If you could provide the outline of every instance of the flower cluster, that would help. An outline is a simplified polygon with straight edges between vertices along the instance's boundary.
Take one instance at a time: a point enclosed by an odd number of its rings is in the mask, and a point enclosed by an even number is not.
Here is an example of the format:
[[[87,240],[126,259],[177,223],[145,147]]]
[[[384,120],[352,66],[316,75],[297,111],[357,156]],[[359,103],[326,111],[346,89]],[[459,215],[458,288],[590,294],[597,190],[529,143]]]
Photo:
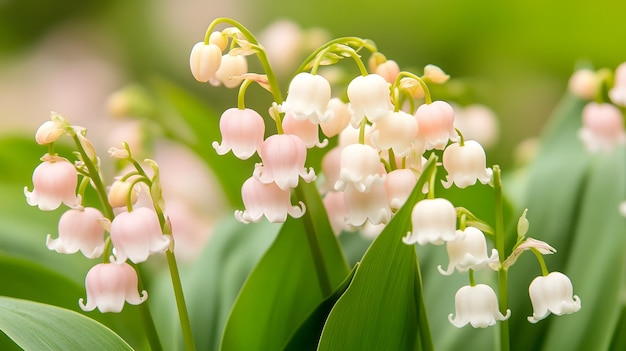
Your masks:
[[[120,149],[112,148],[110,153],[113,157],[128,160],[137,167],[124,176],[114,181],[108,190],[100,175],[100,162],[91,143],[86,137],[85,128],[70,125],[66,118],[53,112],[50,120],[44,123],[35,134],[37,143],[48,146],[50,151],[41,158],[42,162],[33,173],[33,190],[24,189],[28,204],[44,211],[56,210],[62,203],[70,208],[60,216],[58,227],[58,238],[47,235],[46,244],[49,249],[64,254],[72,254],[79,251],[88,258],[95,259],[102,257],[102,262],[94,266],[88,273],[85,279],[87,301],[79,300],[82,310],[89,311],[97,308],[102,312],[121,312],[125,302],[138,305],[147,299],[147,292],[138,293],[138,274],[127,261],[137,264],[146,261],[152,254],[166,252],[172,245],[171,229],[163,213],[163,203],[158,182],[158,167],[152,162],[154,176],[149,177],[142,167],[132,159],[129,148]],[[78,158],[74,163],[52,152],[54,142],[64,135],[70,136],[75,142]],[[102,208],[86,207],[83,203],[85,191],[88,185],[93,186],[101,201]],[[140,198],[150,198],[141,204]]]
[[[623,63],[616,68],[614,75],[607,68],[596,71],[586,68],[576,71],[569,80],[569,89],[572,94],[584,100],[592,100],[585,105],[582,114],[582,127],[579,131],[579,137],[588,151],[592,153],[609,153],[619,145],[626,144],[626,131],[624,121],[625,117],[621,111],[626,107],[626,63]],[[603,91],[609,90],[605,98]]]

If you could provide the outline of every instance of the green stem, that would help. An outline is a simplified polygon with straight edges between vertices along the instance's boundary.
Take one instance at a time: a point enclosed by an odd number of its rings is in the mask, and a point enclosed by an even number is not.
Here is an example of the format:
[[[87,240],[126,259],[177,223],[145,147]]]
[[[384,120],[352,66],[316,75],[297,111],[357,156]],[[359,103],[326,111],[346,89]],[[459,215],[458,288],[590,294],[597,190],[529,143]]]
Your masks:
[[[430,104],[432,103],[432,99],[429,88],[428,87],[424,80],[420,77],[410,72],[404,71],[403,71],[398,74],[394,83],[392,87],[392,89],[396,89],[400,84],[401,79],[404,77],[409,77],[414,79],[419,83],[422,88],[424,92],[424,97],[426,104]]]
[[[296,74],[304,71],[308,66],[321,52],[325,50],[331,46],[338,44],[346,45],[351,47],[356,45],[359,48],[363,47],[367,49],[372,53],[377,52],[377,49],[373,43],[373,42],[361,38],[355,37],[343,37],[341,38],[337,38],[328,42],[321,46],[306,58],[296,71]]]
[[[243,83],[241,85],[239,89],[237,102],[238,108],[238,109],[243,110],[245,109],[245,93],[248,87],[253,81],[248,79],[245,79]]]
[[[175,295],[176,301],[182,332],[185,350],[190,351],[195,351],[196,349],[188,313],[184,296],[178,268],[175,256],[172,250],[167,250],[166,255],[172,283]]]
[[[499,309],[504,315],[508,308],[508,270],[502,264],[506,258],[504,234],[504,226],[503,203],[502,190],[501,171],[499,165],[493,165],[493,175],[495,198],[495,245],[498,252],[501,265],[498,271],[498,275]],[[508,320],[504,320],[499,324],[500,340],[500,351],[508,351],[510,348],[510,341]]]
[[[143,320],[144,327],[149,344],[152,351],[159,351],[163,350],[153,318],[148,303],[144,302],[138,306],[142,320]],[[141,275],[138,271],[138,287],[139,291],[145,291],[143,283],[141,279]],[[134,268],[137,270],[137,267]]]
[[[309,248],[311,252],[317,277],[323,297],[325,298],[329,296],[333,293],[329,275],[325,265],[320,244],[315,229],[314,224],[308,209],[302,217],[307,238]],[[299,186],[295,188],[296,199],[301,200],[305,198],[302,188]]]
[[[542,273],[543,276],[547,276],[549,273],[543,255],[537,249],[533,248],[529,249],[534,253],[540,265]]]
[[[470,286],[472,286],[472,287],[476,285],[474,273],[474,271],[473,269],[469,269],[469,278]]]

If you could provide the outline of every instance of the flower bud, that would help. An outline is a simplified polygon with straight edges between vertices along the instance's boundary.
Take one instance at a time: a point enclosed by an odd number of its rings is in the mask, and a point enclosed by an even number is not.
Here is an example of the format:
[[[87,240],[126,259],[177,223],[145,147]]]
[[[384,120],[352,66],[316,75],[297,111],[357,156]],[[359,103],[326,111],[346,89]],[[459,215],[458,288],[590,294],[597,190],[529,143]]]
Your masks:
[[[122,207],[127,205],[127,201],[130,193],[130,200],[133,205],[137,200],[137,191],[131,188],[131,183],[125,181],[117,180],[110,186],[108,197],[109,204],[113,207]]]
[[[197,42],[192,49],[190,56],[190,69],[195,79],[200,82],[207,82],[215,78],[216,73],[220,66],[222,58],[222,50],[216,44],[206,44],[203,42]]]

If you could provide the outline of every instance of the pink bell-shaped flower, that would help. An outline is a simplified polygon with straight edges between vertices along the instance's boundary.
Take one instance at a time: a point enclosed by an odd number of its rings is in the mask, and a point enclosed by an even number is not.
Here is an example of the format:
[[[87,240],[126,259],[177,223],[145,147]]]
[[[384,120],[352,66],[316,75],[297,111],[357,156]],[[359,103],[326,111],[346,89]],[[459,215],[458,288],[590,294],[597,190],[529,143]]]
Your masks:
[[[140,304],[146,300],[148,296],[147,292],[143,290],[140,295],[138,291],[138,277],[136,271],[127,263],[118,264],[110,263],[100,263],[91,268],[86,276],[85,281],[87,296],[87,303],[81,298],[79,301],[79,305],[83,311],[92,311],[97,307],[101,313],[109,312],[118,313],[122,311],[125,302],[134,305]]]
[[[609,90],[608,94],[611,101],[615,104],[621,106],[626,106],[626,62],[621,64],[616,68],[614,76],[614,84],[613,88]]]
[[[397,210],[402,207],[411,193],[417,182],[417,178],[414,172],[409,169],[397,169],[388,173],[385,183],[389,205],[392,209]]]
[[[320,123],[320,127],[322,130],[323,134],[330,138],[340,133],[347,127],[350,122],[351,117],[351,113],[348,104],[345,103],[338,98],[331,98],[328,104],[327,109],[328,117],[325,122]]]
[[[220,66],[222,58],[222,52],[219,46],[213,43],[207,44],[203,42],[198,42],[193,47],[190,56],[190,67],[192,74],[197,81],[202,82],[206,82],[216,79],[216,73]]]
[[[299,203],[300,207],[291,205],[290,198],[290,189],[282,189],[272,182],[265,184],[261,182],[255,177],[251,177],[242,184],[241,194],[245,209],[244,211],[237,210],[234,214],[236,219],[242,223],[259,222],[264,215],[270,223],[280,223],[285,222],[287,215],[297,218],[301,217],[305,211],[305,206],[303,202]]]
[[[445,181],[442,181],[443,187],[448,188],[454,183],[458,188],[463,188],[474,185],[478,179],[482,184],[488,184],[492,178],[492,170],[486,167],[486,157],[485,152],[481,145],[477,142],[472,140],[467,140],[462,147],[459,143],[453,143],[446,148],[443,154],[443,165],[448,174]]]
[[[552,272],[545,276],[540,276],[535,278],[531,283],[529,287],[529,293],[533,308],[533,315],[528,317],[528,322],[535,323],[545,318],[551,313],[557,315],[570,314],[579,311],[581,307],[581,300],[577,295],[573,295],[573,287],[571,281],[565,274],[558,272]]]
[[[584,108],[582,114],[583,125],[579,132],[579,136],[586,148],[590,152],[609,152],[615,148],[618,144],[626,142],[626,132],[624,129],[624,124],[622,115],[619,109],[611,104],[590,102]]]
[[[385,181],[386,175],[381,171],[382,167],[377,150],[368,145],[360,144],[352,144],[344,147],[341,153],[341,157],[340,162],[341,166],[339,178],[335,184],[335,190],[342,191],[350,184],[354,185],[355,189],[361,192],[366,192],[375,184],[381,184]]]
[[[326,211],[328,215],[330,224],[333,231],[335,235],[339,235],[343,231],[349,231],[353,229],[346,221],[347,211],[345,204],[344,196],[344,192],[336,192],[332,191],[327,193],[326,193],[323,199],[323,204]]]
[[[300,176],[307,182],[315,180],[316,176],[312,167],[307,171],[304,165],[306,160],[307,149],[303,141],[298,137],[294,135],[284,134],[275,134],[266,139],[263,143],[259,152],[262,162],[261,164],[256,164],[253,174],[259,181],[266,184],[274,182],[280,188],[284,190],[294,188],[298,185]]]
[[[119,264],[125,262],[127,258],[134,263],[140,263],[146,261],[150,255],[154,253],[163,252],[169,248],[171,237],[170,235],[163,235],[156,212],[148,207],[139,207],[130,212],[123,212],[117,215],[112,221],[110,231],[110,237],[115,249],[115,262]]]
[[[352,126],[356,128],[360,125],[363,118],[367,118],[371,122],[376,122],[385,118],[393,108],[390,99],[389,83],[381,76],[377,74],[370,74],[366,76],[359,76],[353,79],[349,84],[347,90],[347,94],[351,105],[349,105],[353,115],[351,121]]]
[[[300,120],[307,119],[316,124],[326,121],[328,117],[327,108],[331,95],[331,89],[330,84],[322,75],[314,75],[307,72],[303,72],[296,75],[292,80],[289,85],[287,98],[280,107],[281,112],[290,113],[295,119]]]
[[[392,84],[395,82],[396,78],[400,72],[399,64],[393,60],[386,60],[386,61],[376,66],[375,73],[383,77],[388,83]]]
[[[460,139],[454,128],[454,111],[449,103],[442,101],[435,101],[430,104],[423,104],[416,110],[415,115],[418,126],[418,133],[417,138],[425,142],[425,148],[428,150],[434,149],[443,150],[446,146],[449,140],[454,142]]]
[[[104,239],[104,229],[99,222],[104,217],[100,211],[95,208],[88,207],[83,209],[71,209],[65,212],[61,217],[58,225],[59,237],[56,239],[52,239],[49,233],[46,240],[46,245],[48,249],[53,250],[59,253],[72,254],[80,250],[86,257],[91,259],[99,257],[103,252],[105,244]]]
[[[222,143],[221,145],[214,141],[212,145],[219,155],[223,155],[232,150],[236,157],[243,160],[250,158],[260,147],[263,141],[265,130],[265,126],[262,116],[255,111],[250,109],[229,108],[223,113],[220,119],[220,131],[222,135]]]
[[[459,239],[459,235],[456,231],[456,211],[451,202],[443,198],[436,198],[434,199],[425,199],[418,202],[412,210],[412,232],[410,232],[402,239],[405,244],[410,245],[417,243],[420,245],[424,245],[428,243],[436,245],[440,245],[445,242],[452,241]]]
[[[474,286],[465,286],[459,289],[455,296],[455,303],[456,317],[451,313],[448,317],[449,321],[457,328],[463,327],[469,323],[475,328],[484,328],[490,326],[495,325],[496,321],[504,321],[510,317],[511,312],[507,308],[506,315],[503,315],[498,308],[497,296],[490,286],[483,284],[478,284]]]
[[[322,148],[328,144],[328,139],[324,139],[321,143],[319,140],[319,126],[307,119],[303,120],[296,120],[292,114],[285,114],[285,115],[282,121],[282,126],[285,134],[295,135],[303,141],[307,148],[317,147]]]
[[[384,184],[380,183],[376,183],[371,186],[367,192],[361,192],[352,185],[348,186],[344,192],[344,202],[347,214],[346,221],[350,226],[361,226],[367,221],[374,225],[379,224],[387,224],[391,218],[392,213],[387,201],[387,196]]]
[[[323,181],[321,185],[321,192],[324,193],[334,190],[334,187],[339,178],[341,166],[341,153],[343,148],[339,146],[336,146],[329,151],[323,156],[321,164],[321,168],[323,175]]]
[[[215,74],[216,79],[216,83],[222,82],[226,88],[235,88],[244,80],[241,76],[248,72],[247,60],[243,55],[233,55],[227,54],[222,56],[221,63]]]
[[[416,119],[408,113],[401,111],[389,112],[387,117],[376,122],[371,130],[370,139],[374,146],[381,150],[387,150],[392,149],[397,156],[405,156],[411,151],[411,146],[417,135],[418,127]]]
[[[76,196],[77,176],[77,172],[73,164],[64,158],[56,156],[47,155],[42,158],[43,162],[34,170],[32,178],[34,187],[32,192],[29,192],[27,187],[24,188],[24,192],[27,202],[30,206],[38,206],[41,211],[49,211],[57,209],[62,203],[70,207],[75,207],[79,205],[81,201],[80,196]]]
[[[438,268],[439,272],[444,275],[451,275],[455,268],[460,272],[465,272],[470,269],[474,270],[478,270],[482,269],[488,265],[497,263],[499,258],[497,249],[492,249],[491,257],[487,255],[487,251],[486,240],[483,232],[476,228],[472,227],[467,227],[464,231],[458,230],[457,232],[458,240],[446,242],[446,247],[449,258],[449,265],[445,272],[439,264]]]

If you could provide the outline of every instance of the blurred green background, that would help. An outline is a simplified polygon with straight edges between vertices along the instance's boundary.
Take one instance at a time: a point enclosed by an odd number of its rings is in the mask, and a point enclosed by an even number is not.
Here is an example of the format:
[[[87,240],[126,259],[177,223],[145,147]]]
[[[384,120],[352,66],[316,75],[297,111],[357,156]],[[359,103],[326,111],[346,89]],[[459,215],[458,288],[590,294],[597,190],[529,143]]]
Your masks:
[[[76,123],[80,122],[92,127],[106,122],[106,96],[129,83],[144,81],[155,75],[163,76],[190,89],[199,96],[221,107],[233,106],[235,100],[231,92],[196,83],[188,72],[188,53],[192,45],[203,38],[206,27],[213,18],[224,16],[234,17],[257,34],[277,19],[291,19],[305,29],[321,26],[333,36],[360,36],[374,40],[382,52],[405,68],[420,70],[425,64],[434,63],[445,69],[456,81],[450,84],[451,91],[462,93],[461,104],[473,102],[486,104],[495,111],[501,122],[501,142],[489,152],[493,162],[508,164],[512,150],[524,138],[536,136],[566,88],[567,79],[579,62],[588,61],[597,67],[614,67],[626,59],[626,22],[622,19],[626,11],[626,3],[614,0],[584,1],[468,1],[454,0],[432,1],[351,1],[323,0],[306,2],[294,1],[210,1],[190,0],[130,1],[114,0],[88,1],[0,0],[0,115],[3,133],[25,131],[29,133],[54,110],[66,114]]]

